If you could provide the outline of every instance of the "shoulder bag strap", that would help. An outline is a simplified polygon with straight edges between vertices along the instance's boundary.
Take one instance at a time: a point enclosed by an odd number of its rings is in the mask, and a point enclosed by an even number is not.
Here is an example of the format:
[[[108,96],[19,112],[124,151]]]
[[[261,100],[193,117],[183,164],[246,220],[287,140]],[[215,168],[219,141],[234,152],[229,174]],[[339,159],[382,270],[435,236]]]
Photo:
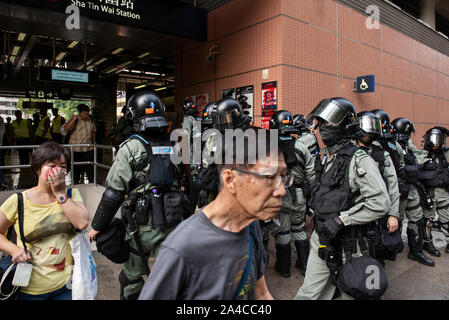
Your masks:
[[[24,235],[24,226],[23,228],[24,220],[24,206],[23,197],[22,193],[17,193],[18,197],[18,218],[20,237],[25,251],[27,254],[27,247],[25,243],[27,241]]]
[[[240,282],[235,293],[233,297],[233,300],[237,300],[238,296],[244,285],[249,276],[252,262],[253,241],[253,235],[255,231],[253,226],[251,223],[250,228],[250,235],[249,240],[250,244],[248,261],[244,271],[241,278]]]

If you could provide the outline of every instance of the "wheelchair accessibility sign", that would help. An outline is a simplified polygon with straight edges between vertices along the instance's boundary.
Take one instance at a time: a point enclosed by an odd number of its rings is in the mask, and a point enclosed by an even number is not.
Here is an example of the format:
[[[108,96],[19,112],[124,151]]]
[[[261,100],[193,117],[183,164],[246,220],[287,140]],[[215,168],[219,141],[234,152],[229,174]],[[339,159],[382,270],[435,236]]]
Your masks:
[[[374,92],[374,89],[375,79],[374,75],[366,75],[368,76],[363,76],[357,77],[357,79],[354,84],[355,86],[354,90],[358,93]]]

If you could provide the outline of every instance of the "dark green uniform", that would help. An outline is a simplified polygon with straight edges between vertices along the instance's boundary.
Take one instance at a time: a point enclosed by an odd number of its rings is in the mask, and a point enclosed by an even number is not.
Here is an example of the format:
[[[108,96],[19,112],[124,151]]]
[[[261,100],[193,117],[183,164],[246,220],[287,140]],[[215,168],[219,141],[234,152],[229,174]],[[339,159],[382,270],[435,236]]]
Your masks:
[[[148,161],[148,156],[144,146],[141,142],[135,139],[129,139],[121,144],[115,160],[109,172],[106,182],[107,187],[123,192],[128,195],[128,199],[141,195],[147,197],[150,190],[153,186],[145,177],[150,171],[152,165]],[[125,299],[139,295],[144,283],[142,276],[146,273],[141,258],[138,254],[131,252],[129,259],[123,266],[123,271],[127,278],[129,283],[124,286],[123,295]],[[152,217],[150,213],[147,224],[138,226],[138,232],[141,243],[147,257],[152,253],[156,257],[161,244],[167,236],[175,227],[172,227],[163,231],[159,231],[152,227]],[[126,239],[135,253],[138,249],[133,236],[128,225],[127,229]],[[179,191],[178,183],[175,179],[175,183],[170,187],[171,191]],[[136,170],[136,164],[145,163],[140,170]],[[137,182],[137,181],[148,181],[142,184]],[[136,216],[134,211],[133,216]]]

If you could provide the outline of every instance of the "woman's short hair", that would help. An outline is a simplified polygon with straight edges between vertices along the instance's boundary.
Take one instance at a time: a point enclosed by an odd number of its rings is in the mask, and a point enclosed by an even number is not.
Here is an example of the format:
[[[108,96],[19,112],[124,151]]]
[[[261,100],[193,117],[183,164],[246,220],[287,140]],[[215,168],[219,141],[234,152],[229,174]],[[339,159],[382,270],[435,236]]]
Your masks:
[[[37,174],[43,166],[46,162],[58,161],[63,155],[65,158],[67,167],[66,171],[69,172],[71,159],[71,154],[68,148],[64,147],[60,144],[54,141],[47,141],[39,146],[38,148],[34,150],[31,156],[31,166]]]

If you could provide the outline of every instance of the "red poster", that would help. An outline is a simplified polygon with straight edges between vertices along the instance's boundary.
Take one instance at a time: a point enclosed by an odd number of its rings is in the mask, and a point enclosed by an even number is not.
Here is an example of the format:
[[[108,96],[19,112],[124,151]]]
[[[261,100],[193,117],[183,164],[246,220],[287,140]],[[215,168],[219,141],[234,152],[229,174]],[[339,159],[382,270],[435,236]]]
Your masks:
[[[273,111],[277,109],[277,81],[272,81],[274,82],[263,83],[262,86],[262,113],[264,113],[264,111]]]

